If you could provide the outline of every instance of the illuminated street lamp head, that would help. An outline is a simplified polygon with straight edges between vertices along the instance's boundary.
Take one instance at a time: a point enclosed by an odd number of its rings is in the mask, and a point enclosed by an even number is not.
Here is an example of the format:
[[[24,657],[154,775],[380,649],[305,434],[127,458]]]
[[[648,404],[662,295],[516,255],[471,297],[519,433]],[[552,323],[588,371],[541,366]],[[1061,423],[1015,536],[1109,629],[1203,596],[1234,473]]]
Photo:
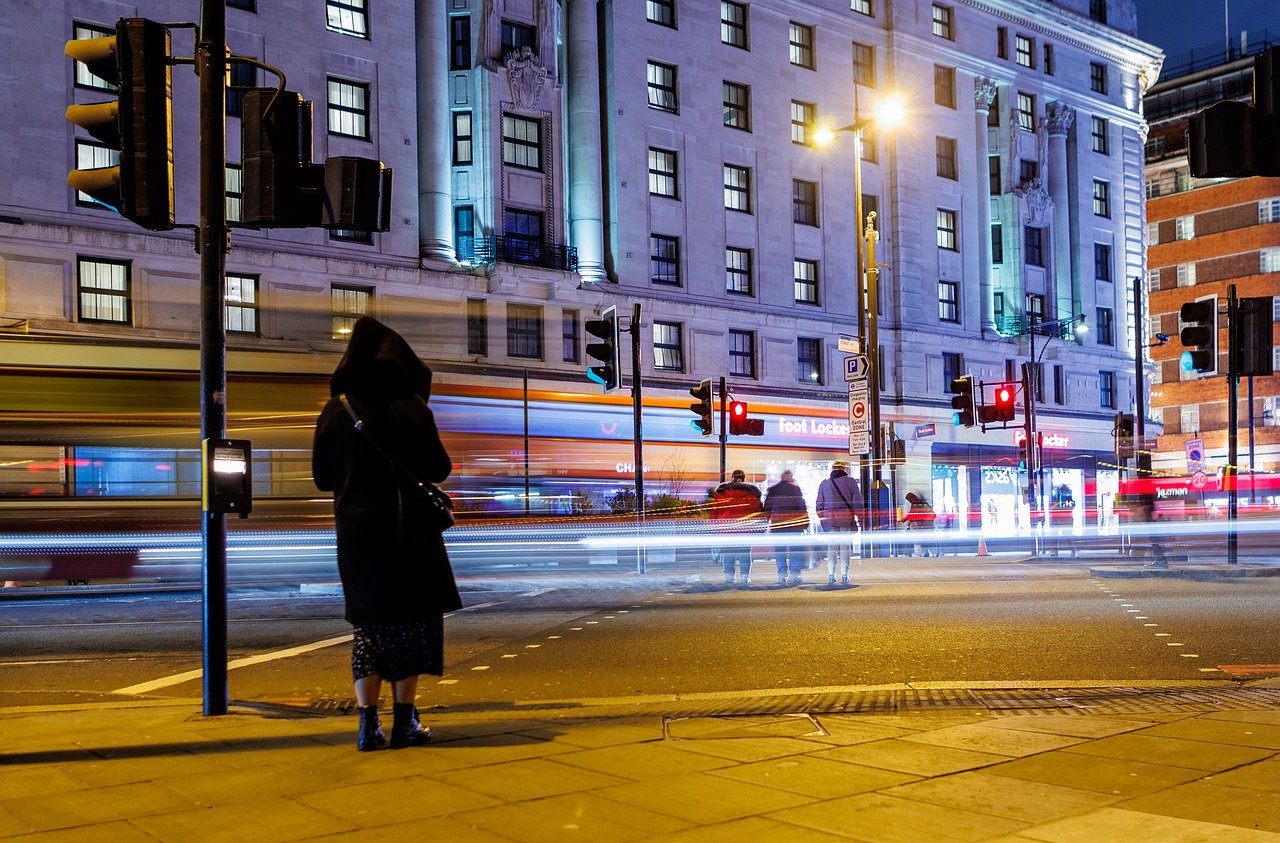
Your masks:
[[[820,125],[815,128],[813,134],[814,144],[820,147],[824,147],[830,144],[835,139],[836,131],[825,125]]]
[[[1082,316],[1074,329],[1075,333],[1079,336],[1083,336],[1088,333],[1089,329],[1087,324],[1084,321]]]
[[[901,123],[905,117],[905,106],[902,96],[898,94],[892,94],[882,99],[876,111],[875,121],[879,126],[888,127]]]

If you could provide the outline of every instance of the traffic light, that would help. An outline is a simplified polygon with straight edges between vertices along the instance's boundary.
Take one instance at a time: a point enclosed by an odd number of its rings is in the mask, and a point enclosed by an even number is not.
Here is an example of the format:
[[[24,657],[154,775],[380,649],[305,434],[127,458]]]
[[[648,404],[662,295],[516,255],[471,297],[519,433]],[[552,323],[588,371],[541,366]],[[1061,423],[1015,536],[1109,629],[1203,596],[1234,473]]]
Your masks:
[[[1237,374],[1241,376],[1273,375],[1273,346],[1274,302],[1271,296],[1240,298],[1237,303],[1235,317],[1237,321],[1235,332],[1235,345],[1231,348]]]
[[[956,426],[972,427],[975,423],[975,410],[972,375],[964,375],[951,381],[950,392],[954,394],[951,400],[951,405],[954,410],[952,423]]]
[[[1014,420],[1016,408],[1016,385],[1009,383],[1001,383],[995,387],[993,395],[994,400],[992,406],[983,408],[983,422],[1006,422]]]
[[[1135,433],[1135,418],[1133,414],[1123,413],[1116,413],[1115,418],[1115,452],[1118,459],[1127,459],[1133,456],[1135,449],[1134,437]]]
[[[691,421],[691,426],[705,436],[711,435],[713,431],[712,411],[712,382],[709,377],[700,381],[699,386],[689,389],[690,394],[698,401],[689,405],[690,409],[698,417]]]
[[[1180,341],[1183,347],[1189,349],[1181,354],[1181,368],[1186,371],[1195,371],[1201,374],[1213,374],[1217,372],[1218,342],[1217,315],[1217,297],[1214,296],[1182,304],[1179,313],[1179,317],[1184,326],[1180,332]]]
[[[585,330],[600,341],[586,345],[586,355],[599,363],[588,367],[586,374],[588,378],[604,386],[606,393],[620,386],[618,325],[616,307],[611,306],[603,311],[600,319],[585,321]]]
[[[749,418],[747,402],[734,401],[730,403],[729,413],[730,419],[728,432],[732,435],[763,435],[763,420]]]
[[[111,149],[119,151],[118,165],[88,170],[72,169],[67,176],[68,185],[143,227],[155,231],[172,229],[175,222],[172,125],[172,92],[169,31],[163,24],[142,18],[118,19],[114,35],[91,39],[67,40],[64,53],[87,66],[92,73],[118,86],[118,100],[91,104],[68,105],[65,119],[81,127]]]
[[[241,132],[242,164],[242,199],[241,220],[245,225],[265,227],[311,227],[321,225],[320,181],[324,178],[322,169],[312,164],[312,104],[296,92],[271,88],[252,88],[245,92],[242,109]]]

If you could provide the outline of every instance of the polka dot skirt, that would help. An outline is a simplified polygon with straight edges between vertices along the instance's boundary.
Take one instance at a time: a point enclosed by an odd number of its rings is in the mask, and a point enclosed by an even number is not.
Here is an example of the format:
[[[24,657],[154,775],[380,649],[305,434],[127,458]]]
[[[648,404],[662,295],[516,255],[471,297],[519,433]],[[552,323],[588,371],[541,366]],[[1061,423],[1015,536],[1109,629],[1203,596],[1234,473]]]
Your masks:
[[[385,624],[367,625],[353,628],[352,673],[355,681],[376,674],[389,681],[395,681],[422,674],[443,675],[443,617],[432,620],[399,624]]]

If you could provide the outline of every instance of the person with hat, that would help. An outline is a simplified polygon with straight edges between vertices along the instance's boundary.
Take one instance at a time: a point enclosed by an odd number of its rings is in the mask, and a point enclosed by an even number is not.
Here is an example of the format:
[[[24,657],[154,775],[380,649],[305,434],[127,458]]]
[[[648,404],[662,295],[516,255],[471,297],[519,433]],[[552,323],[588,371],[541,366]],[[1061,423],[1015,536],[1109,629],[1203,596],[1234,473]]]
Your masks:
[[[781,474],[779,482],[768,488],[763,505],[771,533],[803,533],[809,528],[809,517],[802,490],[794,481],[793,472],[785,469]],[[803,542],[778,542],[775,548],[778,585],[786,585],[789,571],[792,585],[801,584],[801,574],[807,552]]]
[[[732,472],[730,481],[719,485],[714,491],[710,509],[710,518],[719,531],[728,534],[753,533],[759,529],[759,516],[762,511],[761,494],[759,488],[747,482],[744,470],[738,469]],[[752,547],[748,544],[730,544],[721,549],[721,558],[726,584],[734,584],[736,569],[740,572],[742,586],[749,585]]]
[[[926,499],[918,493],[912,492],[905,496],[910,508],[904,517],[907,529],[912,530],[932,530],[935,524],[936,515],[933,509]],[[937,554],[918,540],[913,545],[912,557],[927,557]]]
[[[848,462],[838,460],[833,463],[829,477],[820,484],[816,504],[817,514],[824,532],[836,534],[828,543],[827,563],[829,584],[835,584],[836,563],[840,562],[842,584],[849,584],[848,574],[853,550],[852,532],[858,529],[859,523],[858,514],[864,507],[860,486],[848,473]]]

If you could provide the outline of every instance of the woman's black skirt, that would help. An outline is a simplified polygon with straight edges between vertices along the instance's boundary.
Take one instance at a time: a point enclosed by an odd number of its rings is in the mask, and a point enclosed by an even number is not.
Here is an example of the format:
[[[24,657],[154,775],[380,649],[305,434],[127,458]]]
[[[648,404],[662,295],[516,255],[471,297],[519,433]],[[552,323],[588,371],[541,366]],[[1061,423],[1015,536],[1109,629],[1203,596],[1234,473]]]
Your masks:
[[[354,681],[376,674],[389,681],[395,681],[422,674],[443,675],[443,616],[429,620],[395,624],[373,624],[353,627],[352,671]]]

